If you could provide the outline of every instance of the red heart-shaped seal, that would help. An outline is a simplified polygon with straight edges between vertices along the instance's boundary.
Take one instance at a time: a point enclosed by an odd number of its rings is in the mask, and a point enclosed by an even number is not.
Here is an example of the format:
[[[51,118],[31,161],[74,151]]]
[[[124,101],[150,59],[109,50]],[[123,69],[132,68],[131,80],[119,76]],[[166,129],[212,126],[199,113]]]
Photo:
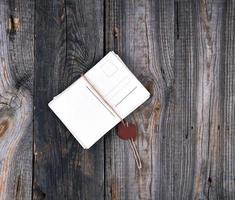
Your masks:
[[[137,133],[137,129],[135,125],[131,123],[127,123],[123,124],[124,123],[119,123],[117,127],[117,134],[120,138],[124,140],[128,140],[132,138],[134,140],[135,140]]]

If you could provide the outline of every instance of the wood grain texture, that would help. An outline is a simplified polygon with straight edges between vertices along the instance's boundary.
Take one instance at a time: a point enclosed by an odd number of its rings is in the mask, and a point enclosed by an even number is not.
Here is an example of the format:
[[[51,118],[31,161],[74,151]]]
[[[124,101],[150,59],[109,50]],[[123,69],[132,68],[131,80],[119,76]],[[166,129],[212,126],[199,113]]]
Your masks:
[[[223,76],[223,71],[222,54],[223,38],[225,6],[226,6],[225,1],[218,1],[212,2],[201,1],[192,5],[196,13],[197,17],[195,31],[199,33],[194,36],[196,43],[196,65],[198,66],[197,93],[197,119],[196,142],[196,153],[195,157],[196,159],[194,175],[194,188],[193,197],[200,199],[220,199],[216,190],[220,188],[216,187],[221,182],[220,175],[224,169],[220,167],[221,159],[223,158],[221,152],[221,134],[224,134],[220,130],[222,115],[223,111],[221,102],[223,95],[223,91],[222,87],[224,77]]]
[[[33,52],[34,48],[34,2],[26,0],[20,1],[8,1],[4,0],[0,2],[0,200],[17,199],[31,199],[32,189],[32,150],[33,128],[32,124],[33,114],[33,84],[34,56]]]
[[[24,199],[47,199],[52,200],[89,199],[158,200],[178,199],[182,200],[195,199],[226,199],[231,200],[235,199],[235,42],[235,0],[229,0],[113,0],[1,0],[0,5],[0,200]],[[48,102],[67,87],[103,57],[110,50],[117,52],[130,69],[151,93],[151,98],[126,119],[138,126],[138,136],[135,142],[144,167],[138,171],[129,143],[118,138],[114,129],[89,150],[84,150],[48,107]]]
[[[170,135],[166,135],[171,129],[165,130],[173,122],[174,118],[170,113],[173,107],[172,92],[173,79],[174,27],[174,2],[170,1],[114,1],[106,1],[106,45],[107,49],[113,49],[119,54],[130,69],[152,94],[150,99],[136,110],[127,120],[135,123],[138,127],[138,136],[136,143],[143,164],[143,168],[139,171],[135,164],[130,146],[127,142],[119,140],[115,135],[111,136],[106,136],[106,198],[109,199],[163,199],[165,191],[161,191],[161,187],[165,190],[172,186],[162,183],[172,176],[161,176],[164,172],[168,174],[171,170],[169,155],[171,149],[169,149]]]
[[[57,200],[62,199],[103,199],[104,193],[104,149],[102,140],[93,146],[89,151],[83,150],[76,140],[62,124],[60,120],[49,109],[47,105],[50,100],[56,95],[62,91],[78,78],[83,73],[95,64],[103,55],[103,5],[102,1],[92,0],[81,0],[77,1],[71,0],[64,1],[56,0],[50,1],[44,0],[36,2],[36,53],[35,88],[35,96],[37,96],[34,102],[35,108],[34,123],[35,127],[34,150],[34,199],[53,199]]]
[[[218,166],[218,161],[214,162],[214,166],[218,168],[216,175],[219,178],[217,182],[215,180],[215,190],[211,192],[211,196],[215,194],[217,195],[218,199],[235,199],[235,151],[234,147],[235,141],[235,1],[226,1],[225,13],[224,18],[224,33],[222,37],[223,39],[223,47],[221,51],[222,63],[221,69],[222,73],[221,86],[221,98],[222,110],[223,110],[221,119],[222,123],[221,129],[221,134],[219,140],[220,149],[219,150],[221,156],[219,161],[220,163]]]
[[[136,142],[143,162],[143,169],[139,172],[135,165],[130,147],[124,142],[113,136],[106,136],[106,199],[115,199],[233,199],[235,190],[233,176],[234,172],[233,157],[234,109],[233,87],[234,63],[234,1],[228,1],[153,1],[106,1],[106,49],[113,49],[118,52],[133,72],[149,89],[152,94],[151,99],[138,109],[127,119],[139,125],[139,136]]]

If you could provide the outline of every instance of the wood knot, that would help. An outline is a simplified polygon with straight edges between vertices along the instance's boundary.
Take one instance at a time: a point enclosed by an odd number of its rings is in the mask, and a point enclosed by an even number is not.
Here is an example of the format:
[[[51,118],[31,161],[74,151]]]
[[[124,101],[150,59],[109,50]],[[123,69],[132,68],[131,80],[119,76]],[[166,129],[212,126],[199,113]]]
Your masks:
[[[64,4],[61,9],[60,9],[58,14],[61,22],[63,22],[65,18],[65,9]]]
[[[154,108],[156,112],[160,112],[161,106],[161,105],[160,101],[158,101],[155,106]]]
[[[9,126],[9,124],[8,120],[5,120],[1,122],[0,125],[0,137],[2,137],[5,133],[7,130]]]
[[[20,25],[20,21],[19,18],[11,16],[10,15],[8,22],[8,29],[10,33],[17,33],[15,32],[19,29]]]
[[[161,105],[160,101],[157,101],[154,106],[155,116],[156,122],[159,122],[160,115],[161,109]]]
[[[116,27],[114,27],[113,30],[113,34],[115,38],[117,38],[119,33],[119,29]]]
[[[154,88],[154,82],[152,80],[148,80],[144,85],[146,89],[151,93],[149,94],[153,94]]]

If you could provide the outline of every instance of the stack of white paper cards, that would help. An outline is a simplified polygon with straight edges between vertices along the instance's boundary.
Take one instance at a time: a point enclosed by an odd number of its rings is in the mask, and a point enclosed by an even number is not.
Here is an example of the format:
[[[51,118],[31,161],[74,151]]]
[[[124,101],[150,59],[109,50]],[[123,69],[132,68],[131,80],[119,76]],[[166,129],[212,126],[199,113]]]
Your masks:
[[[106,133],[121,121],[120,117],[123,119],[149,98],[150,94],[129,70],[120,58],[120,57],[113,52],[110,52],[84,75],[89,81],[89,84],[84,77],[80,78],[60,94],[55,97],[49,104],[49,106],[65,125],[83,147],[83,148],[88,149]]]

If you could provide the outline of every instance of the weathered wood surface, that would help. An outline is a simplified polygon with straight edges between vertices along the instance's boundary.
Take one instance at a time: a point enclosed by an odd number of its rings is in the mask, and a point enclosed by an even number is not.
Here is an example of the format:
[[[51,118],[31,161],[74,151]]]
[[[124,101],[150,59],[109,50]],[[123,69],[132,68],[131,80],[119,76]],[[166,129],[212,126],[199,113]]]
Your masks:
[[[108,199],[162,199],[164,195],[169,195],[165,193],[171,186],[169,185],[171,177],[170,174],[172,170],[171,163],[171,154],[173,149],[169,148],[169,143],[173,144],[170,136],[173,131],[170,126],[174,124],[173,109],[173,82],[174,76],[173,72],[174,46],[174,1],[123,1],[113,0],[106,3],[106,31],[106,45],[107,49],[114,49],[120,55],[131,70],[146,87],[151,92],[151,98],[133,113],[127,120],[131,121],[138,125],[138,138],[136,142],[139,151],[143,166],[140,171],[136,168],[131,149],[128,142],[121,141],[115,136],[106,135],[106,190],[105,197]]]
[[[33,129],[32,123],[33,117],[33,82],[34,60],[34,2],[26,0],[18,1],[10,1],[2,0],[0,3],[0,200],[17,199],[30,199],[32,194],[32,157]]]
[[[4,0],[0,2],[0,199],[126,199],[187,199],[235,199],[235,47],[235,0],[177,0],[162,0],[158,1],[146,0],[50,0],[24,0],[20,1]],[[127,120],[138,124],[139,135],[136,142],[144,168],[139,171],[136,166],[129,143],[118,139],[114,129],[88,151],[83,150],[73,137],[49,109],[47,103],[57,94],[63,90],[99,60],[110,50],[114,50],[120,55],[131,70],[151,92],[152,96],[146,103],[135,111]]]
[[[113,0],[106,3],[106,25],[108,29],[106,33],[106,48],[115,50],[122,56],[133,72],[151,90],[152,98],[137,110],[129,119],[138,124],[139,130],[139,137],[136,143],[140,152],[144,168],[139,172],[135,166],[131,151],[127,144],[111,136],[106,136],[106,189],[105,198],[112,199],[234,199],[235,190],[234,183],[234,158],[235,153],[233,149],[234,139],[234,116],[235,112],[234,85],[233,81],[235,73],[234,52],[235,18],[234,1],[125,1],[119,1]]]
[[[33,198],[36,199],[103,199],[104,177],[104,146],[102,140],[91,148],[89,151],[83,150],[76,140],[49,109],[47,104],[54,96],[62,91],[78,78],[98,61],[103,57],[103,5],[101,0],[88,0],[80,1],[70,0],[66,1],[56,0],[51,1],[45,0],[36,1],[36,17],[35,28],[36,39],[35,43],[36,47],[35,82],[35,97],[34,104],[35,108],[34,123],[34,184],[33,182],[34,191]]]

